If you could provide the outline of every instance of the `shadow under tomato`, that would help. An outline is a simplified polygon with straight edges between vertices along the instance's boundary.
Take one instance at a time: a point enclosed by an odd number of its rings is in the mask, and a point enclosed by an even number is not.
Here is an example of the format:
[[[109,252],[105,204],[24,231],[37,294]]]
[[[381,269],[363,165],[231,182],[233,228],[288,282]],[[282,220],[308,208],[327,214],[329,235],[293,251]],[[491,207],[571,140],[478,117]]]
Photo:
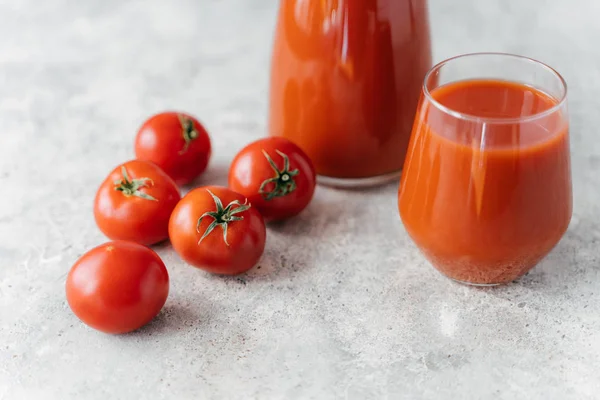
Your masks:
[[[166,239],[162,241],[149,246],[151,249],[158,253],[165,251],[172,247],[169,238],[166,238]]]
[[[256,281],[279,281],[283,280],[292,281],[300,275],[305,274],[315,267],[315,254],[308,255],[306,254],[301,254],[272,246],[266,249],[259,263],[252,269],[243,275],[238,277],[238,281],[242,281],[246,284]]]
[[[186,193],[197,187],[208,186],[221,186],[228,187],[228,179],[229,165],[223,162],[211,161],[204,172],[189,184],[181,186],[182,196]]]
[[[144,326],[135,331],[122,335],[122,337],[142,337],[151,336],[157,334],[166,335],[181,331],[187,328],[201,324],[206,324],[208,319],[208,313],[200,314],[201,310],[196,308],[196,302],[192,302],[188,305],[183,305],[177,302],[173,302],[167,301],[164,307],[154,319]]]
[[[244,279],[248,282],[255,280],[292,280],[300,275],[304,275],[317,266],[319,258],[326,253],[336,253],[336,248],[350,245],[354,239],[353,230],[357,206],[353,201],[347,201],[348,195],[342,192],[337,192],[331,189],[318,188],[314,198],[306,209],[296,216],[286,220],[269,222],[267,226],[267,240],[265,252],[256,267],[244,274]]]
[[[300,254],[297,249],[291,249],[283,247],[271,241],[267,241],[265,251],[256,265],[251,269],[244,273],[236,275],[221,275],[199,270],[198,273],[203,275],[209,280],[220,280],[226,282],[228,286],[243,286],[250,285],[254,282],[268,281],[269,282],[281,280],[293,280],[296,275],[305,273],[314,267],[314,252],[310,254]]]
[[[304,240],[317,240],[318,242],[335,240],[336,236],[344,233],[342,229],[344,222],[353,219],[357,211],[357,204],[348,198],[348,194],[335,189],[318,187],[312,200],[308,206],[299,214],[294,217],[285,220],[268,222],[267,226],[269,231],[274,234],[284,236],[293,236],[298,239],[290,239],[289,246],[301,245]]]

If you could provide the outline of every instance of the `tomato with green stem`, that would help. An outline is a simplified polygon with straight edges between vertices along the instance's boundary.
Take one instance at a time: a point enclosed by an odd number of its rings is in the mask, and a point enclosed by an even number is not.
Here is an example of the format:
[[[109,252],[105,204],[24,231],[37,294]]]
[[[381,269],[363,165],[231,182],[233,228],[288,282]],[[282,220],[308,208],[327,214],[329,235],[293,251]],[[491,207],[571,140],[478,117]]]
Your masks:
[[[133,331],[147,324],[159,313],[166,301],[169,290],[169,276],[165,265],[157,254],[145,246],[136,243],[123,241],[113,241],[101,245],[89,251],[79,258],[69,272],[66,282],[66,295],[69,306],[77,317],[87,325],[102,332],[116,334]]]
[[[194,266],[216,274],[233,275],[245,272],[253,267],[259,260],[265,248],[266,227],[262,216],[245,197],[224,187],[211,186],[194,189],[184,196],[172,213],[169,224],[169,236],[173,247],[183,260]]]
[[[229,173],[229,188],[247,197],[252,204],[260,211],[266,220],[278,220],[288,218],[298,214],[309,204],[314,194],[316,182],[315,170],[309,157],[294,143],[284,138],[278,137],[270,137],[253,142],[241,150],[234,159],[231,165]]]
[[[155,244],[168,238],[168,222],[172,211],[181,197],[177,186],[173,180],[155,164],[146,161],[132,160],[115,168],[103,182],[97,192],[94,204],[94,215],[98,227],[109,238],[115,240],[127,240],[146,245]]]
[[[197,119],[186,113],[169,111],[156,114],[148,119],[140,128],[135,139],[135,153],[137,159],[153,162],[160,167],[180,185],[188,184],[206,170],[211,154],[211,143],[207,131]]]

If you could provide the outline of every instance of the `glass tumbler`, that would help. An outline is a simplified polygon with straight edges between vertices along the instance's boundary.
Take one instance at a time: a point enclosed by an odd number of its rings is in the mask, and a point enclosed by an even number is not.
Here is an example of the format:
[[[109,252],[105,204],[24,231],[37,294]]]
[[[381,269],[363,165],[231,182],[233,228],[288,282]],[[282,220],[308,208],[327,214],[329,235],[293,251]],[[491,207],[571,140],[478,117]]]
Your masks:
[[[409,235],[433,266],[453,280],[474,285],[496,285],[512,281],[526,273],[551,251],[567,230],[572,214],[572,193],[566,83],[557,71],[542,63],[522,56],[493,53],[479,53],[459,56],[442,62],[432,68],[425,77],[405,162],[399,192],[399,209],[402,221]]]

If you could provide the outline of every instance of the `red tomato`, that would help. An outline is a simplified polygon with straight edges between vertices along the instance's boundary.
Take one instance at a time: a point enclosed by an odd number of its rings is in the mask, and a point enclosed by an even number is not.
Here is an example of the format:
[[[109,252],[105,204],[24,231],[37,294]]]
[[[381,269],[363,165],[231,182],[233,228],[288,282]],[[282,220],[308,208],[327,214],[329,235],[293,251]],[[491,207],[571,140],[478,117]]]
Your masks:
[[[201,174],[207,167],[211,153],[211,143],[207,132],[197,119],[185,113],[171,112],[164,112],[155,115],[148,119],[140,128],[135,139],[135,148],[136,158],[153,162],[159,166],[180,185],[189,183]]]
[[[309,157],[296,145],[287,139],[279,137],[270,137],[253,142],[240,151],[232,162],[229,173],[229,188],[247,197],[253,206],[257,207],[266,220],[277,220],[291,217],[301,212],[310,202],[314,193],[316,182],[315,170]]]
[[[266,235],[266,228],[261,214],[249,203],[245,197],[226,188],[213,186],[193,189],[178,204],[172,214],[169,224],[169,235],[173,246],[176,251],[185,261],[194,266],[213,273],[231,275],[242,273],[253,267],[259,260],[264,250]]]
[[[167,299],[169,290],[169,276],[164,264],[157,254],[149,248],[133,242],[115,241],[103,244],[91,250],[78,259],[69,272],[66,282],[66,295],[69,306],[77,317],[87,325],[102,332],[117,334],[133,331],[148,323],[158,314]]]
[[[180,198],[179,189],[173,180],[155,164],[145,161],[133,160],[119,166],[114,169],[101,185],[96,195],[94,206],[94,216],[99,229],[109,238],[115,240],[128,240],[148,245],[162,241],[168,238],[168,223],[170,215]]]

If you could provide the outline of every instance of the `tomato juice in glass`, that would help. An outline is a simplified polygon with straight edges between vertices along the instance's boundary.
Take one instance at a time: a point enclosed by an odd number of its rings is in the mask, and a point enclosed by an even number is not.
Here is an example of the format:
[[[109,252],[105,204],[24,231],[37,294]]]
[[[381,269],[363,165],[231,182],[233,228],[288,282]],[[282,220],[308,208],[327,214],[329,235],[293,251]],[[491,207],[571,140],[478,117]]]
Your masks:
[[[431,49],[426,0],[281,0],[275,36],[271,70],[269,124],[270,135],[285,137],[300,146],[312,159],[321,183],[349,186],[376,183],[398,176],[402,167],[423,78],[431,66]]]
[[[399,195],[399,210],[406,230],[428,260],[441,272],[452,279],[469,284],[490,285],[510,282],[533,268],[559,241],[568,227],[572,212],[572,199],[566,85],[558,73],[545,65],[527,58],[505,54],[484,53],[461,56],[440,63],[429,72],[425,80],[403,171]]]

